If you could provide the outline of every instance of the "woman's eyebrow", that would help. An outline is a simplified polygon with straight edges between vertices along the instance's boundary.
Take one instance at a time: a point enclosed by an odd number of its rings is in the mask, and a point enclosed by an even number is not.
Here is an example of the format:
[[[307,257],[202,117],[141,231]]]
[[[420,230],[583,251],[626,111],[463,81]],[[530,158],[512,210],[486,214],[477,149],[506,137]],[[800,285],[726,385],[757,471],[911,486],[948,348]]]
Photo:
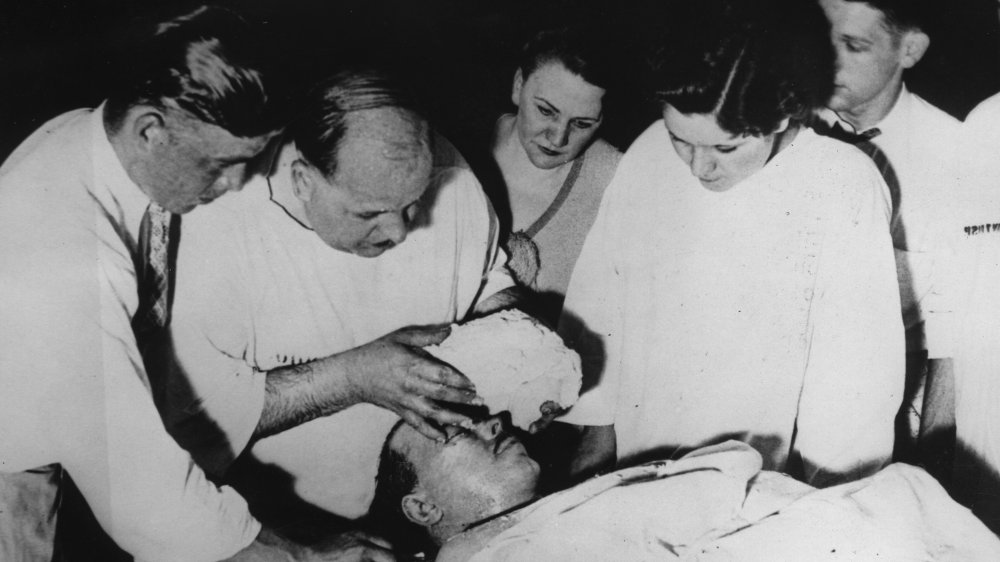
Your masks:
[[[548,108],[554,111],[558,112],[560,110],[556,106],[546,99],[540,96],[535,95],[534,99],[545,104]]]

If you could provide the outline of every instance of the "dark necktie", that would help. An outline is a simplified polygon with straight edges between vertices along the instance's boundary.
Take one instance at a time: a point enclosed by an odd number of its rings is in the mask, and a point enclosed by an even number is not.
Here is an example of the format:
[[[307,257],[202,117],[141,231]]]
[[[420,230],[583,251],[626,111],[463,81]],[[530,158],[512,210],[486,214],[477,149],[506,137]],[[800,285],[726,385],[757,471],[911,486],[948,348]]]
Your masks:
[[[146,339],[167,327],[170,321],[170,311],[177,244],[179,236],[180,218],[155,203],[150,203],[140,225],[139,244],[140,254],[136,269],[139,305],[132,321],[132,326],[141,347]]]

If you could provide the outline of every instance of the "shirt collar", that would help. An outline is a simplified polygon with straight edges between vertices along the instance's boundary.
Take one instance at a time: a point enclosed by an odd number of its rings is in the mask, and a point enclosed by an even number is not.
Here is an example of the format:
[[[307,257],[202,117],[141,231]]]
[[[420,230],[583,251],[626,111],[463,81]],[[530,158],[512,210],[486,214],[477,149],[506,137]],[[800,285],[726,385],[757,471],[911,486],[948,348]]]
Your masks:
[[[96,185],[104,186],[117,209],[115,213],[133,239],[137,240],[141,221],[150,200],[134,181],[130,178],[110,143],[104,124],[105,102],[92,113],[91,124],[94,174]]]
[[[889,113],[880,121],[874,125],[863,130],[857,130],[852,124],[840,117],[838,113],[831,109],[825,107],[815,112],[816,117],[824,122],[831,127],[835,124],[839,124],[847,131],[856,134],[861,134],[869,130],[876,128],[883,132],[899,127],[901,123],[906,120],[905,115],[908,111],[911,103],[911,96],[904,83],[895,103]]]

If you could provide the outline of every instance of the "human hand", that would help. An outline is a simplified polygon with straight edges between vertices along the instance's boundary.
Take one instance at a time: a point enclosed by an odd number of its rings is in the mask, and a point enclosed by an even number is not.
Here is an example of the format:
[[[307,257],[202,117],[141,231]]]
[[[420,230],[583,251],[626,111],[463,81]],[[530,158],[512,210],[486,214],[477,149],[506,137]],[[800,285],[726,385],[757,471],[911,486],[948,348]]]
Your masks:
[[[348,352],[350,364],[347,373],[347,379],[357,400],[373,404],[394,412],[418,431],[429,438],[444,442],[446,436],[440,428],[446,425],[471,426],[472,421],[469,417],[447,408],[443,403],[479,406],[483,403],[471,381],[452,367],[436,359],[420,348],[439,343],[449,335],[450,327],[411,327],[398,330]]]
[[[396,558],[392,553],[392,545],[385,540],[370,534],[359,531],[349,531],[337,535],[327,541],[305,548],[305,555],[299,559],[309,562],[395,562]]]
[[[564,413],[565,409],[561,408],[555,401],[549,400],[543,403],[538,407],[542,417],[530,424],[528,433],[535,434],[545,429],[553,422],[555,418]]]

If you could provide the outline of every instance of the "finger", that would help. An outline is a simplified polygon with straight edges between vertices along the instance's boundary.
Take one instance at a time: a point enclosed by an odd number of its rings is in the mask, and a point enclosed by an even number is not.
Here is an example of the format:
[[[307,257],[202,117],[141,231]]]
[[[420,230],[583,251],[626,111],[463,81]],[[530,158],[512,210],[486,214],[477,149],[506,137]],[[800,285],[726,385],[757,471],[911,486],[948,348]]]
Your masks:
[[[415,430],[429,439],[442,443],[446,441],[446,434],[440,429],[431,424],[421,415],[411,410],[405,410],[400,413],[400,417],[408,424],[412,426]]]
[[[455,388],[439,383],[418,378],[408,380],[405,386],[412,394],[432,399],[436,401],[475,406],[482,405],[483,399],[472,389]]]
[[[470,390],[475,393],[475,386],[470,379],[450,365],[442,362],[431,356],[427,355],[426,357],[421,356],[423,361],[418,360],[411,368],[411,372],[415,374],[426,381],[458,389]]]
[[[418,399],[414,405],[413,412],[423,418],[424,422],[433,425],[440,427],[451,425],[472,428],[474,424],[473,419],[466,415],[438,405],[426,399]]]
[[[450,325],[443,325],[439,326],[411,327],[402,329],[394,333],[393,339],[398,342],[415,347],[422,347],[439,344],[447,338],[451,331]]]

